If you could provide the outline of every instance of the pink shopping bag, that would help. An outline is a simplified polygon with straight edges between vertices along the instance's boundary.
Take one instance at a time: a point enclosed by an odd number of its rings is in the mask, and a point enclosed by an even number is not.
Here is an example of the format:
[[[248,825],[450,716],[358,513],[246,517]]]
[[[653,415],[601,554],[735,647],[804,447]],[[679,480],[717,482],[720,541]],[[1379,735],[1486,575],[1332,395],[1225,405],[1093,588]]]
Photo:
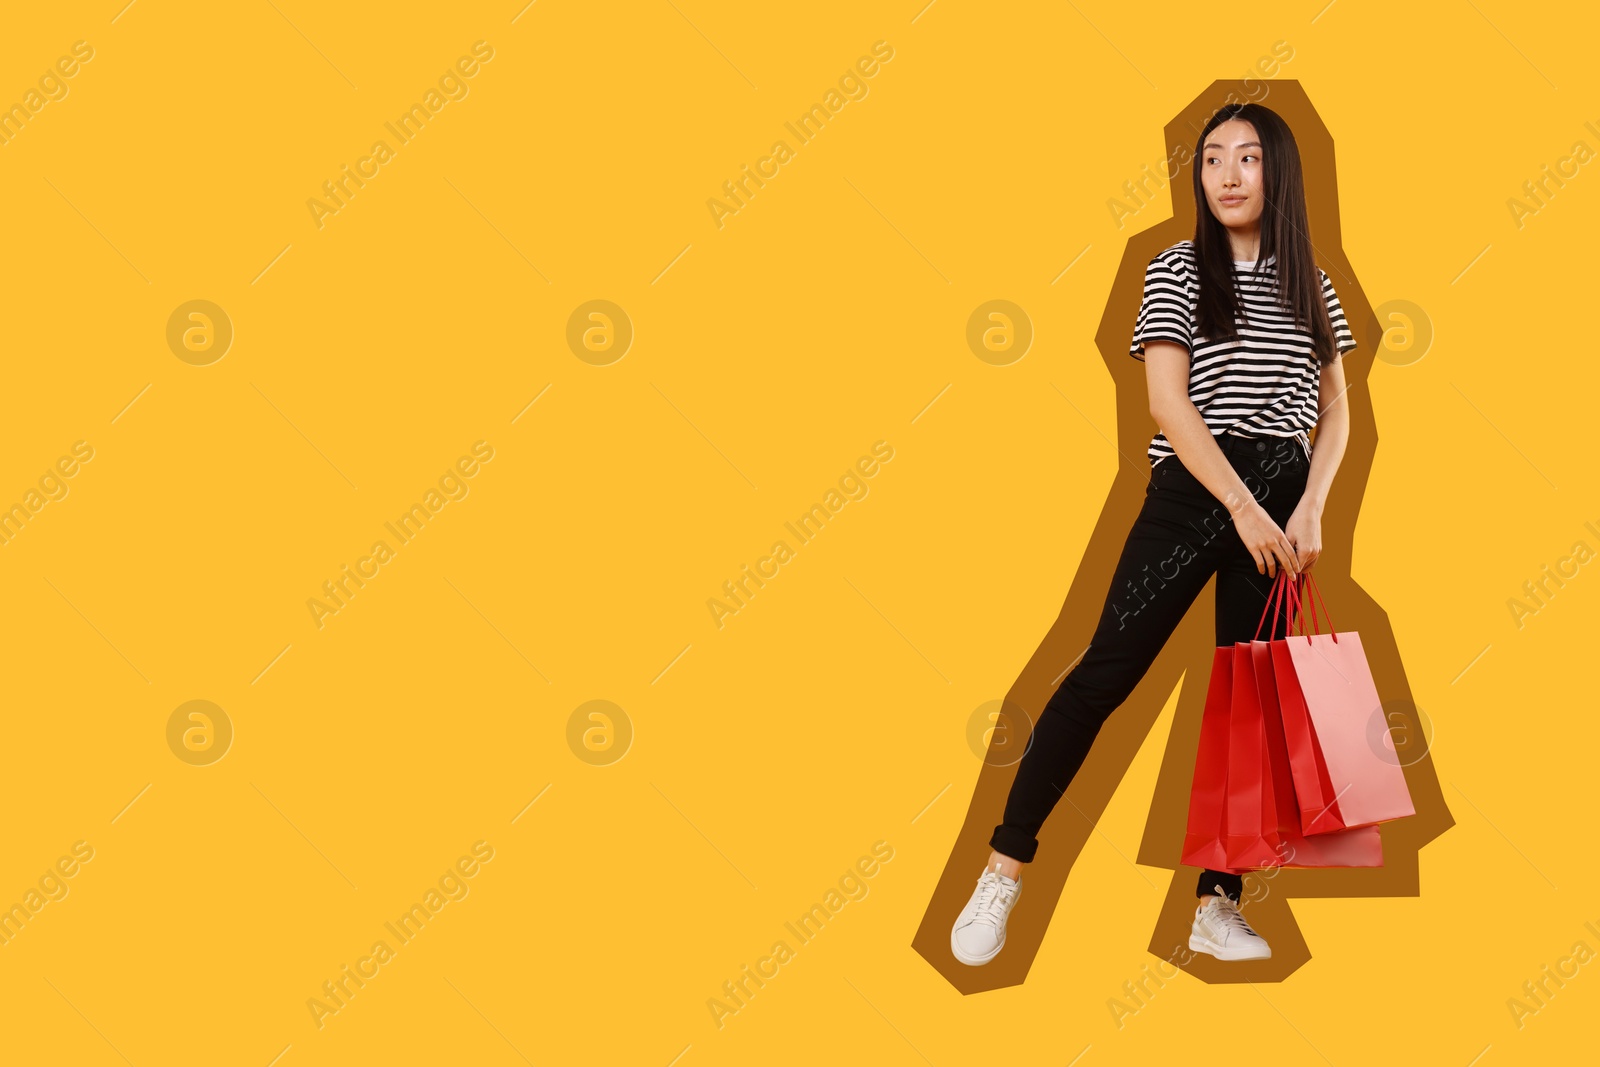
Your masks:
[[[1401,766],[1368,743],[1369,720],[1382,714],[1381,703],[1357,632],[1335,630],[1314,579],[1307,573],[1295,584],[1293,594],[1297,606],[1307,587],[1315,598],[1310,611],[1314,633],[1296,634],[1270,644],[1270,656],[1302,830],[1307,835],[1321,835],[1345,829],[1368,826],[1416,814]],[[1316,604],[1321,604],[1331,632],[1324,634],[1317,629]]]

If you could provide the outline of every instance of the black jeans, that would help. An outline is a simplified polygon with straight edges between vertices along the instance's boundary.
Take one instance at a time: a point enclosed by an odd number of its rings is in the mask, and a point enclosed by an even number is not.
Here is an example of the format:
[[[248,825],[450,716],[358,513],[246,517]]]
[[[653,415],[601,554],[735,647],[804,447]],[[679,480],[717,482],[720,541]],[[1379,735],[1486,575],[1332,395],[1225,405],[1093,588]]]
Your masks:
[[[1047,702],[1017,771],[1000,824],[989,841],[994,851],[1030,863],[1038,849],[1037,833],[1079,769],[1103,723],[1132,693],[1207,582],[1216,574],[1215,635],[1217,647],[1254,638],[1273,580],[1260,572],[1236,531],[1230,511],[1173,455],[1156,463],[1141,511],[1127,537],[1090,647]],[[1249,437],[1223,433],[1214,438],[1251,493],[1281,529],[1286,525],[1305,489],[1309,467],[1299,445],[1293,438]],[[1195,895],[1213,894],[1216,885],[1237,902],[1242,892],[1242,876],[1208,869],[1199,878]],[[1271,612],[1260,630],[1262,640],[1286,636],[1287,618],[1280,618],[1274,632]]]

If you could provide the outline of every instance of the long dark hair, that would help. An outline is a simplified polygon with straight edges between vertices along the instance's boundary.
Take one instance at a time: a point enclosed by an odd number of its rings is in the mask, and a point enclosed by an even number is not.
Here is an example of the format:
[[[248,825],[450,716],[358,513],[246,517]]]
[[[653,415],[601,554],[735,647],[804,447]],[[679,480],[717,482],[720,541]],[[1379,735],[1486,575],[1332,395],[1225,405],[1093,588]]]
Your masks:
[[[1231,103],[1217,110],[1207,122],[1196,143],[1192,180],[1196,206],[1194,242],[1199,275],[1197,326],[1200,333],[1211,340],[1238,341],[1235,317],[1241,313],[1243,301],[1237,298],[1233,255],[1226,227],[1212,212],[1202,182],[1206,139],[1217,126],[1234,118],[1253,124],[1262,147],[1264,207],[1260,219],[1260,261],[1275,255],[1279,305],[1292,313],[1296,326],[1309,329],[1319,366],[1326,366],[1335,356],[1335,339],[1310,241],[1300,153],[1290,128],[1277,113],[1257,103]]]

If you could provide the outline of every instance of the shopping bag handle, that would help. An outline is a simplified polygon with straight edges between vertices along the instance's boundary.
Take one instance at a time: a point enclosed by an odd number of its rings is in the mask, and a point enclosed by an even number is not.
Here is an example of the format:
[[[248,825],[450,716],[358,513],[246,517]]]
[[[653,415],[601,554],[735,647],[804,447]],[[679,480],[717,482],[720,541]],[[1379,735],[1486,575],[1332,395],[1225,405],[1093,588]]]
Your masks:
[[[1288,594],[1289,578],[1286,571],[1279,569],[1274,581],[1252,640],[1260,640],[1260,632],[1266,618],[1267,610],[1271,607],[1273,614],[1273,624],[1268,636],[1270,641],[1272,634],[1276,634],[1280,608],[1287,608],[1289,604]],[[1292,621],[1286,621],[1286,627],[1293,625]],[[1292,620],[1293,615],[1287,617]]]
[[[1306,636],[1309,644],[1311,634],[1304,634],[1304,621],[1307,606],[1312,622],[1313,634],[1320,635],[1316,610],[1317,603],[1321,603],[1323,616],[1327,621],[1330,635],[1337,644],[1338,636],[1329,612],[1312,575],[1308,572],[1303,572],[1295,581],[1294,609],[1288,626],[1293,627],[1297,621],[1300,625],[1300,633],[1294,636]],[[1305,598],[1305,608],[1300,603],[1308,588],[1312,595]]]
[[[1269,607],[1273,614],[1273,623],[1269,635],[1276,633],[1280,610],[1286,610],[1286,634],[1298,625],[1299,633],[1289,633],[1290,636],[1305,636],[1309,645],[1312,635],[1321,635],[1316,610],[1317,604],[1321,604],[1323,617],[1327,620],[1330,635],[1337,644],[1338,638],[1329,612],[1312,575],[1306,571],[1291,579],[1286,571],[1280,569],[1263,610],[1253,640],[1259,640]],[[1313,633],[1305,633],[1305,619],[1308,606]],[[1305,596],[1308,588],[1311,595]]]

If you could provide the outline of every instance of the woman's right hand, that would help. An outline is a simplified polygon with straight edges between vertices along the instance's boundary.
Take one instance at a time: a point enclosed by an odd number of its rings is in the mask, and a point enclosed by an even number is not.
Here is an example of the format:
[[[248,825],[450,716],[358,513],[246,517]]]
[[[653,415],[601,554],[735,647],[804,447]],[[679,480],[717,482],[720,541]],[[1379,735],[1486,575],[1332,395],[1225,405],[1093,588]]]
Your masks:
[[[1279,564],[1292,577],[1298,577],[1295,551],[1284,532],[1258,502],[1252,500],[1234,516],[1235,528],[1247,549],[1255,560],[1260,573],[1276,578]]]

